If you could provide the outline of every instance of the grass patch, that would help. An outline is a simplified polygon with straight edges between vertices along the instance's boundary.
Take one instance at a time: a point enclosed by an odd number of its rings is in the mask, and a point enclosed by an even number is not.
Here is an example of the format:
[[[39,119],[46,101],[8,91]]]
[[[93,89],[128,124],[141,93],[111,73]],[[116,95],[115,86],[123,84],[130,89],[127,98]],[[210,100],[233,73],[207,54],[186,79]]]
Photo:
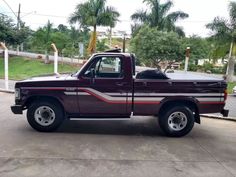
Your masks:
[[[9,79],[14,80],[20,80],[25,79],[36,76],[49,74],[53,74],[54,70],[54,64],[52,63],[48,64],[44,64],[44,60],[29,59],[21,57],[12,57],[10,58],[9,59]],[[80,67],[68,64],[59,64],[58,68],[58,72],[61,73],[71,73],[77,71],[79,68]],[[0,58],[0,78],[4,78],[4,62],[3,58]]]
[[[232,94],[232,91],[235,86],[236,86],[236,82],[230,82],[229,81],[227,90],[229,94]]]

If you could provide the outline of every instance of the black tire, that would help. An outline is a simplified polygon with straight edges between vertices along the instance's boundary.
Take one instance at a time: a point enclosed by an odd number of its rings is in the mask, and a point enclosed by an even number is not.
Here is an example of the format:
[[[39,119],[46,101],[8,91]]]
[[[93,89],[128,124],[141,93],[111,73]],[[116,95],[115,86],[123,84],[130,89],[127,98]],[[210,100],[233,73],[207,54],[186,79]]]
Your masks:
[[[163,112],[163,113],[159,115],[159,123],[160,127],[164,133],[168,136],[173,137],[181,137],[187,135],[192,129],[194,125],[195,121],[193,113],[188,107],[184,106],[174,106],[176,107],[169,108],[164,111]],[[177,117],[182,115],[181,122],[178,123],[179,118]],[[177,124],[173,124],[176,123],[171,119],[175,119],[176,117]],[[181,126],[182,124],[182,128]]]
[[[52,132],[54,131],[60,126],[64,119],[64,112],[60,105],[57,102],[49,100],[44,100],[42,101],[38,101],[33,103],[28,109],[27,114],[27,118],[28,122],[32,128],[40,132]],[[45,111],[43,112],[48,112],[53,115],[48,115],[49,118],[50,116],[54,117],[53,120],[49,120],[53,123],[50,123],[50,125],[42,125],[39,123],[37,122],[41,122],[36,118],[35,114],[38,114],[35,112],[39,109],[45,109],[43,108],[48,108],[49,111]]]

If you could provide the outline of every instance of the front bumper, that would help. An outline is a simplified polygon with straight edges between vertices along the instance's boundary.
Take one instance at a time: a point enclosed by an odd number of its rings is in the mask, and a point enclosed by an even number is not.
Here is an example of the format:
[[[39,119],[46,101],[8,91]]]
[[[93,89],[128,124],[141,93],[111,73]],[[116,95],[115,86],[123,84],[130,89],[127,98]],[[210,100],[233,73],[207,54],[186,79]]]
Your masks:
[[[221,112],[222,116],[224,117],[228,117],[229,111],[230,110],[225,110],[224,108]]]
[[[11,111],[15,114],[23,114],[23,110],[21,105],[13,105],[15,106],[11,106]]]

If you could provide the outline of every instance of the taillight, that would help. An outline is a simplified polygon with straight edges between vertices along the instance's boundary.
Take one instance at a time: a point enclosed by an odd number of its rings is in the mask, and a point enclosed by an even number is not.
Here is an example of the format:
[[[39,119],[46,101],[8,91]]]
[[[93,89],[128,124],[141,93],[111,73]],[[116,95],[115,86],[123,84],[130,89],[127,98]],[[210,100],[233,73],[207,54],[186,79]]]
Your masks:
[[[227,88],[224,92],[224,101],[226,101],[228,96]]]

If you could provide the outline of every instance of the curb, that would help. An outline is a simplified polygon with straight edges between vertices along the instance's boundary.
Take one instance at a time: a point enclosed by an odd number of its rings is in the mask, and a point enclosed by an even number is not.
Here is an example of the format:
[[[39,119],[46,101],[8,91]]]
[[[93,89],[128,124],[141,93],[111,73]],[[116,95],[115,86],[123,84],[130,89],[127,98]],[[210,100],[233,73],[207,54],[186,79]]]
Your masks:
[[[14,94],[16,92],[13,90],[0,89],[0,92],[9,93]]]
[[[203,117],[214,119],[225,120],[232,121],[236,122],[236,117],[224,117],[210,114],[204,114],[200,116]]]

